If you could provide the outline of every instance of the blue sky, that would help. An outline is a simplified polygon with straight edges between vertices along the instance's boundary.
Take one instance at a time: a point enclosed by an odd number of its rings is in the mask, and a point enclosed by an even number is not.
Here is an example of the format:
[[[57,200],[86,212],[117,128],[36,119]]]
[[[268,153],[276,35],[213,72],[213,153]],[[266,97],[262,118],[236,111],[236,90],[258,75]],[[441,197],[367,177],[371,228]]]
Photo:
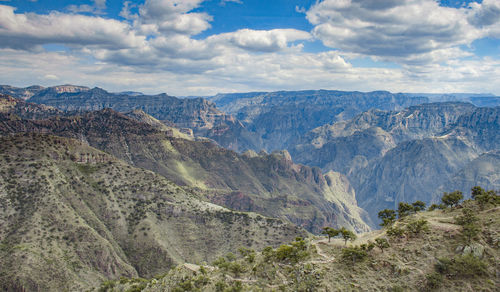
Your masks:
[[[21,86],[36,84],[47,86],[66,83],[101,87],[115,91],[132,90],[150,93],[166,92],[173,95],[209,95],[221,92],[268,90],[329,89],[350,90],[388,90],[394,92],[486,92],[500,95],[500,84],[496,81],[500,73],[500,0],[467,1],[453,0],[305,0],[298,1],[286,0],[259,1],[255,0],[222,0],[64,1],[0,0],[0,83]]]

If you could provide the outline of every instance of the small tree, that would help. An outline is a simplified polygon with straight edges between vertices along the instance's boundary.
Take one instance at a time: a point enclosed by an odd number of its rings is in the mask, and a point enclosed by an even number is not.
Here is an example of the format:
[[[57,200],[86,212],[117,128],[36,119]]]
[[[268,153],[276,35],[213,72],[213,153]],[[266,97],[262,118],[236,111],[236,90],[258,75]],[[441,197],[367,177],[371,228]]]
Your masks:
[[[476,224],[479,220],[479,218],[475,215],[473,210],[469,208],[465,208],[463,209],[462,210],[462,215],[455,217],[455,221],[457,225],[458,224],[462,226],[462,234],[465,238],[467,243],[469,243],[478,235],[480,231],[480,227]]]
[[[333,237],[334,237],[338,235],[340,231],[331,227],[324,227],[322,233],[322,234],[326,234],[324,235],[328,236],[328,242],[330,242],[332,236]]]
[[[398,214],[399,218],[402,218],[409,215],[414,210],[413,206],[409,204],[404,202],[400,202],[398,208]]]
[[[384,226],[389,226],[393,224],[393,223],[396,219],[396,211],[391,209],[387,209],[383,210],[378,213],[378,217],[383,221],[380,225],[386,227]]]
[[[358,261],[363,261],[368,255],[366,251],[357,246],[353,247],[350,247],[342,249],[342,259],[347,262],[352,261],[352,264],[354,264]]]
[[[383,249],[386,248],[390,247],[389,242],[388,243],[387,239],[383,238],[376,238],[375,241],[375,245],[376,243],[377,247],[381,249],[381,250],[383,254]]]
[[[460,191],[457,190],[451,193],[447,193],[445,192],[442,198],[442,201],[444,205],[452,207],[455,206],[457,206],[459,203],[463,198],[463,193]]]
[[[356,234],[349,230],[348,230],[344,227],[342,227],[339,231],[345,242],[345,246],[346,245],[348,240],[354,241],[357,237]]]
[[[417,212],[425,210],[426,205],[425,202],[421,201],[417,201],[413,203],[412,204],[414,212]]]

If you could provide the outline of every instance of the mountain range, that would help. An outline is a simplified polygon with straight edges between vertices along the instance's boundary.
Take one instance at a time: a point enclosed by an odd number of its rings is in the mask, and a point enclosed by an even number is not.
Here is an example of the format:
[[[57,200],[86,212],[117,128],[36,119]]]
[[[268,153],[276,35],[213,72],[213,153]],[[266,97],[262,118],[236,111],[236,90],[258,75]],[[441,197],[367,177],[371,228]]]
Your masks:
[[[296,237],[320,233],[325,226],[344,227],[357,232],[365,232],[377,227],[379,210],[387,208],[396,209],[399,202],[439,203],[442,192],[456,189],[468,194],[472,187],[479,184],[488,189],[500,189],[500,107],[496,96],[395,94],[383,91],[365,93],[321,90],[292,92],[267,92],[223,94],[205,98],[177,98],[166,94],[146,95],[136,92],[111,93],[99,88],[63,85],[48,88],[0,86],[0,153],[2,157],[0,202],[4,212],[0,221],[0,257],[9,269],[0,269],[0,281],[5,289],[52,290],[81,290],[102,280],[121,277],[151,277],[183,262],[211,261],[226,252],[235,252],[242,246],[261,249],[268,245],[275,247]]]

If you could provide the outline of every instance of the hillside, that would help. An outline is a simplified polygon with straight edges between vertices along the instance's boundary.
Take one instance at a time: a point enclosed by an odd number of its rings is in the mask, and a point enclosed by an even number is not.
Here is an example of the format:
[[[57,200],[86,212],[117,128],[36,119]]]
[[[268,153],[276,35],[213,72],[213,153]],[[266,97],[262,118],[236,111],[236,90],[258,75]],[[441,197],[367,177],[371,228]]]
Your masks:
[[[107,154],[76,140],[48,135],[22,133],[0,138],[0,267],[0,291],[81,291],[94,286],[106,279],[116,279],[121,276],[134,277],[151,277],[185,261],[192,262],[210,261],[228,252],[236,252],[240,246],[252,246],[259,249],[269,245],[275,246],[299,236],[304,236],[306,232],[289,223],[255,214],[232,211],[205,201],[192,189],[179,187],[161,176],[149,171],[131,166]]]
[[[75,116],[55,117],[44,120],[13,120],[0,114],[0,134],[23,132],[48,133],[77,139],[127,162],[132,165],[153,171],[180,185],[195,187],[214,203],[238,210],[259,212],[264,215],[288,220],[312,232],[319,232],[323,225],[348,226],[357,231],[366,231],[370,229],[364,220],[369,221],[367,214],[358,207],[354,191],[345,177],[337,173],[322,174],[318,168],[313,168],[293,163],[287,152],[270,154],[240,155],[234,152],[217,146],[208,141],[193,141],[177,138],[170,132],[164,131],[111,110],[81,113]]]
[[[364,234],[345,245],[343,239],[337,238],[330,240],[316,237],[303,240],[297,240],[274,250],[269,248],[257,253],[243,249],[238,257],[228,256],[213,262],[200,265],[187,264],[179,266],[165,275],[149,280],[123,279],[118,282],[106,282],[101,285],[101,291],[123,291],[132,288],[142,291],[497,291],[500,284],[498,277],[499,270],[498,263],[499,256],[500,212],[497,193],[497,206],[490,204],[481,209],[474,200],[463,202],[459,208],[421,212],[399,219],[390,227]],[[475,226],[478,233],[469,240],[458,218],[465,218]],[[379,242],[383,249],[369,244]],[[401,234],[397,236],[393,230],[401,230]]]

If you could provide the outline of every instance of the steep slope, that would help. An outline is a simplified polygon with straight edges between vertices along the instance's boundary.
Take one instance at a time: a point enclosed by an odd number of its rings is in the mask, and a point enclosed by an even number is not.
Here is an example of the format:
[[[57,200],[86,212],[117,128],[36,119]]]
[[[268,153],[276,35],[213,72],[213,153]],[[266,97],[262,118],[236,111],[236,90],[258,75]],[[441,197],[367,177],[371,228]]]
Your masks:
[[[387,151],[403,141],[432,137],[446,130],[457,121],[463,115],[479,110],[471,104],[465,103],[447,102],[449,103],[435,103],[418,105],[399,111],[384,111],[373,109],[358,115],[352,119],[322,126],[315,129],[306,134],[291,151],[292,156],[299,162],[320,167],[324,170],[334,170],[348,174],[356,171],[360,160],[365,164],[376,158],[382,157]],[[354,168],[350,166],[354,164]]]
[[[373,222],[377,221],[377,211],[384,209],[397,209],[398,202],[413,202],[419,200],[429,203],[435,199],[433,195],[442,183],[447,181],[457,172],[478,156],[476,151],[460,139],[452,138],[428,138],[421,140],[413,140],[402,143],[389,151],[381,158],[369,164],[361,171],[355,174],[352,180],[355,187],[359,203],[372,217]]]
[[[208,141],[192,141],[175,138],[167,132],[156,129],[147,124],[138,122],[112,110],[107,109],[102,111],[85,113],[72,117],[60,117],[43,120],[13,120],[0,116],[0,133],[25,132],[34,132],[49,133],[78,139],[128,162],[132,165],[151,170],[164,176],[178,184],[196,187],[207,192],[207,197],[214,202],[237,210],[254,211],[270,216],[286,219],[313,232],[319,232],[324,225],[345,225],[359,231],[369,230],[363,219],[368,218],[362,209],[357,207],[354,193],[348,186],[346,177],[330,179],[315,168],[294,164],[287,152],[268,155],[239,155],[232,151],[218,147]]]
[[[390,233],[388,229],[367,233],[345,246],[343,240],[335,238],[331,240],[319,238],[294,241],[275,250],[269,249],[254,253],[246,252],[236,259],[221,258],[211,264],[203,265],[186,264],[173,269],[163,277],[140,282],[133,279],[123,279],[119,282],[107,282],[100,286],[103,291],[123,291],[133,288],[147,292],[174,291],[336,291],[480,291],[490,292],[498,291],[498,260],[500,256],[497,237],[500,233],[500,209],[491,205],[483,210],[473,202],[465,202],[461,205],[473,211],[478,234],[470,241],[464,236],[463,227],[453,219],[463,215],[462,209],[426,212],[421,212],[397,221],[391,230],[400,230],[404,233],[398,236]],[[377,240],[388,244],[382,249],[369,245]],[[413,227],[420,223],[422,227],[417,230]]]
[[[241,246],[252,246],[258,249],[268,245],[275,246],[282,242],[306,234],[301,229],[277,219],[267,218],[257,214],[235,212],[202,200],[193,190],[179,187],[155,173],[130,166],[105,153],[72,139],[36,134],[19,134],[0,137],[0,263],[0,289],[4,291],[67,291],[85,290],[106,279],[122,276],[137,277],[151,277],[185,261],[193,262],[210,261],[230,251],[234,252]]]
[[[247,127],[249,131],[255,133],[262,138],[264,147],[267,151],[278,149],[291,149],[298,139],[311,130],[322,125],[351,118],[355,115],[373,108],[385,110],[393,110],[427,102],[428,98],[413,97],[403,94],[394,94],[384,91],[368,92],[370,93],[321,90],[315,91],[291,91],[224,94],[220,94],[210,98],[222,110],[237,117]]]
[[[295,147],[291,153],[296,160],[302,163],[319,166],[325,171],[331,170],[338,171],[346,175],[355,189],[360,206],[366,209],[375,222],[377,209],[394,208],[401,201],[411,201],[421,200],[427,203],[433,202],[441,189],[450,185],[440,186],[445,182],[470,170],[461,170],[473,160],[486,151],[498,150],[500,138],[500,108],[479,108],[467,103],[448,102],[417,105],[401,111],[389,111],[371,110],[361,114],[350,120],[320,127],[312,131],[303,138],[304,143]],[[484,180],[490,180],[489,174],[476,171],[477,182],[470,181],[464,190]],[[482,173],[487,177],[479,177]]]
[[[454,174],[450,179],[439,187],[434,194],[432,201],[437,203],[445,190],[461,190],[464,194],[468,194],[469,190],[476,185],[480,185],[487,189],[500,190],[500,150],[496,150],[484,153],[466,165],[459,171]]]

